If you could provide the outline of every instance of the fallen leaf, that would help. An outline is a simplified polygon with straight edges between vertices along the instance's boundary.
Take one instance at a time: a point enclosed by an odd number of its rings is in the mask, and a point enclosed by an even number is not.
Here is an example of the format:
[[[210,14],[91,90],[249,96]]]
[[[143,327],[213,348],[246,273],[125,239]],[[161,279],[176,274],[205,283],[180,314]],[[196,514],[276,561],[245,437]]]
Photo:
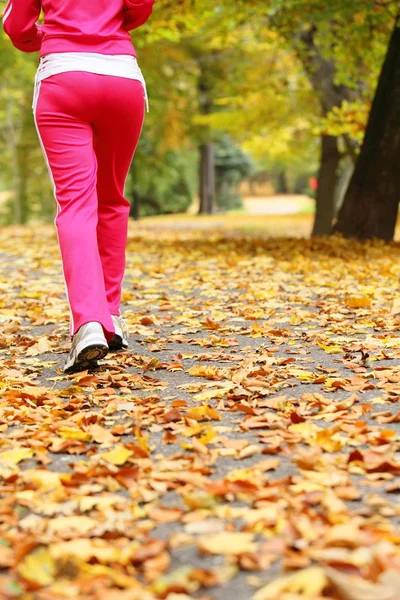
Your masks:
[[[399,600],[399,576],[398,572],[390,571],[383,573],[380,577],[377,583],[370,582],[358,577],[349,575],[328,567],[324,569],[330,582],[334,588],[340,595],[340,600]]]
[[[23,561],[19,565],[17,570],[20,576],[26,580],[41,586],[48,586],[55,580],[56,572],[56,566],[54,560],[47,549],[43,547],[36,550],[32,553],[25,557]]]
[[[283,592],[290,592],[306,598],[320,597],[327,586],[329,580],[323,569],[319,567],[313,567],[300,571],[294,574],[285,576],[276,580],[262,588],[253,596],[253,600],[277,600]]]
[[[220,533],[212,534],[198,540],[198,544],[200,551],[204,553],[226,555],[235,555],[247,552],[252,552],[256,551],[257,546],[254,541],[254,535],[250,533],[222,532]]]
[[[117,466],[120,466],[126,463],[126,462],[134,453],[123,446],[119,445],[112,450],[108,452],[104,453],[100,455],[102,459]]]

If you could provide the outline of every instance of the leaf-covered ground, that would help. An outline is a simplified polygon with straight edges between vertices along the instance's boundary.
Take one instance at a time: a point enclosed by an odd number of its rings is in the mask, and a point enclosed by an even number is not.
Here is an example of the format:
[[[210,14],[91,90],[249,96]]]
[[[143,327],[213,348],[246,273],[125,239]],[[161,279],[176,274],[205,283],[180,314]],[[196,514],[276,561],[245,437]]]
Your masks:
[[[148,225],[131,228],[123,310],[131,332],[131,351],[109,356],[97,371],[65,377],[60,370],[69,347],[67,307],[56,239],[52,226],[0,230],[0,491],[0,598],[35,600],[185,600],[192,599],[275,600],[399,600],[400,567],[399,497],[400,485],[400,319],[395,310],[400,272],[400,246],[332,240],[264,239],[254,233],[191,227],[184,229]]]

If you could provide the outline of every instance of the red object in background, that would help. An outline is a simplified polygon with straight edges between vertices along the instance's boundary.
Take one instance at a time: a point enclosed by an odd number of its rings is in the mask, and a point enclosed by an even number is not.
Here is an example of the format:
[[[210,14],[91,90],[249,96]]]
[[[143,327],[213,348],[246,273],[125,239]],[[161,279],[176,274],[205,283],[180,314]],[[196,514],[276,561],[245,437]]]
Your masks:
[[[314,191],[317,191],[318,187],[318,179],[315,177],[311,177],[309,181],[310,188]]]

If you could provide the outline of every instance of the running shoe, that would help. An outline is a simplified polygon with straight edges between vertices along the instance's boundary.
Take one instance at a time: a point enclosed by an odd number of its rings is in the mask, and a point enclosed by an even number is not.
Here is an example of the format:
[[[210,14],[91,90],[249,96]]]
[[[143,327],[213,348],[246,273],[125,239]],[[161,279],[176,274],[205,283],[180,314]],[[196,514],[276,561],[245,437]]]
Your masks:
[[[97,322],[89,322],[82,326],[74,336],[70,353],[63,369],[65,373],[75,372],[85,370],[89,368],[95,368],[97,365],[97,361],[105,357],[109,351],[109,347],[105,338],[103,328],[101,324]]]
[[[121,316],[111,315],[115,330],[115,335],[109,343],[110,350],[123,350],[129,347],[127,326],[124,320]]]

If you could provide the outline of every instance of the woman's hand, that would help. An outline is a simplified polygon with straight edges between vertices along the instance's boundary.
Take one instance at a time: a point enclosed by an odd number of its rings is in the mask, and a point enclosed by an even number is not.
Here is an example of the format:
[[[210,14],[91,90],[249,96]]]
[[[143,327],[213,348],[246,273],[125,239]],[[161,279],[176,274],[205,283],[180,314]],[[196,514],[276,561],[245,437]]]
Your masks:
[[[41,9],[41,0],[10,0],[7,5],[3,17],[3,24],[4,30],[11,40],[14,46],[18,49],[25,52],[35,52],[40,50],[43,36],[43,31],[41,27],[36,24],[39,18]]]

